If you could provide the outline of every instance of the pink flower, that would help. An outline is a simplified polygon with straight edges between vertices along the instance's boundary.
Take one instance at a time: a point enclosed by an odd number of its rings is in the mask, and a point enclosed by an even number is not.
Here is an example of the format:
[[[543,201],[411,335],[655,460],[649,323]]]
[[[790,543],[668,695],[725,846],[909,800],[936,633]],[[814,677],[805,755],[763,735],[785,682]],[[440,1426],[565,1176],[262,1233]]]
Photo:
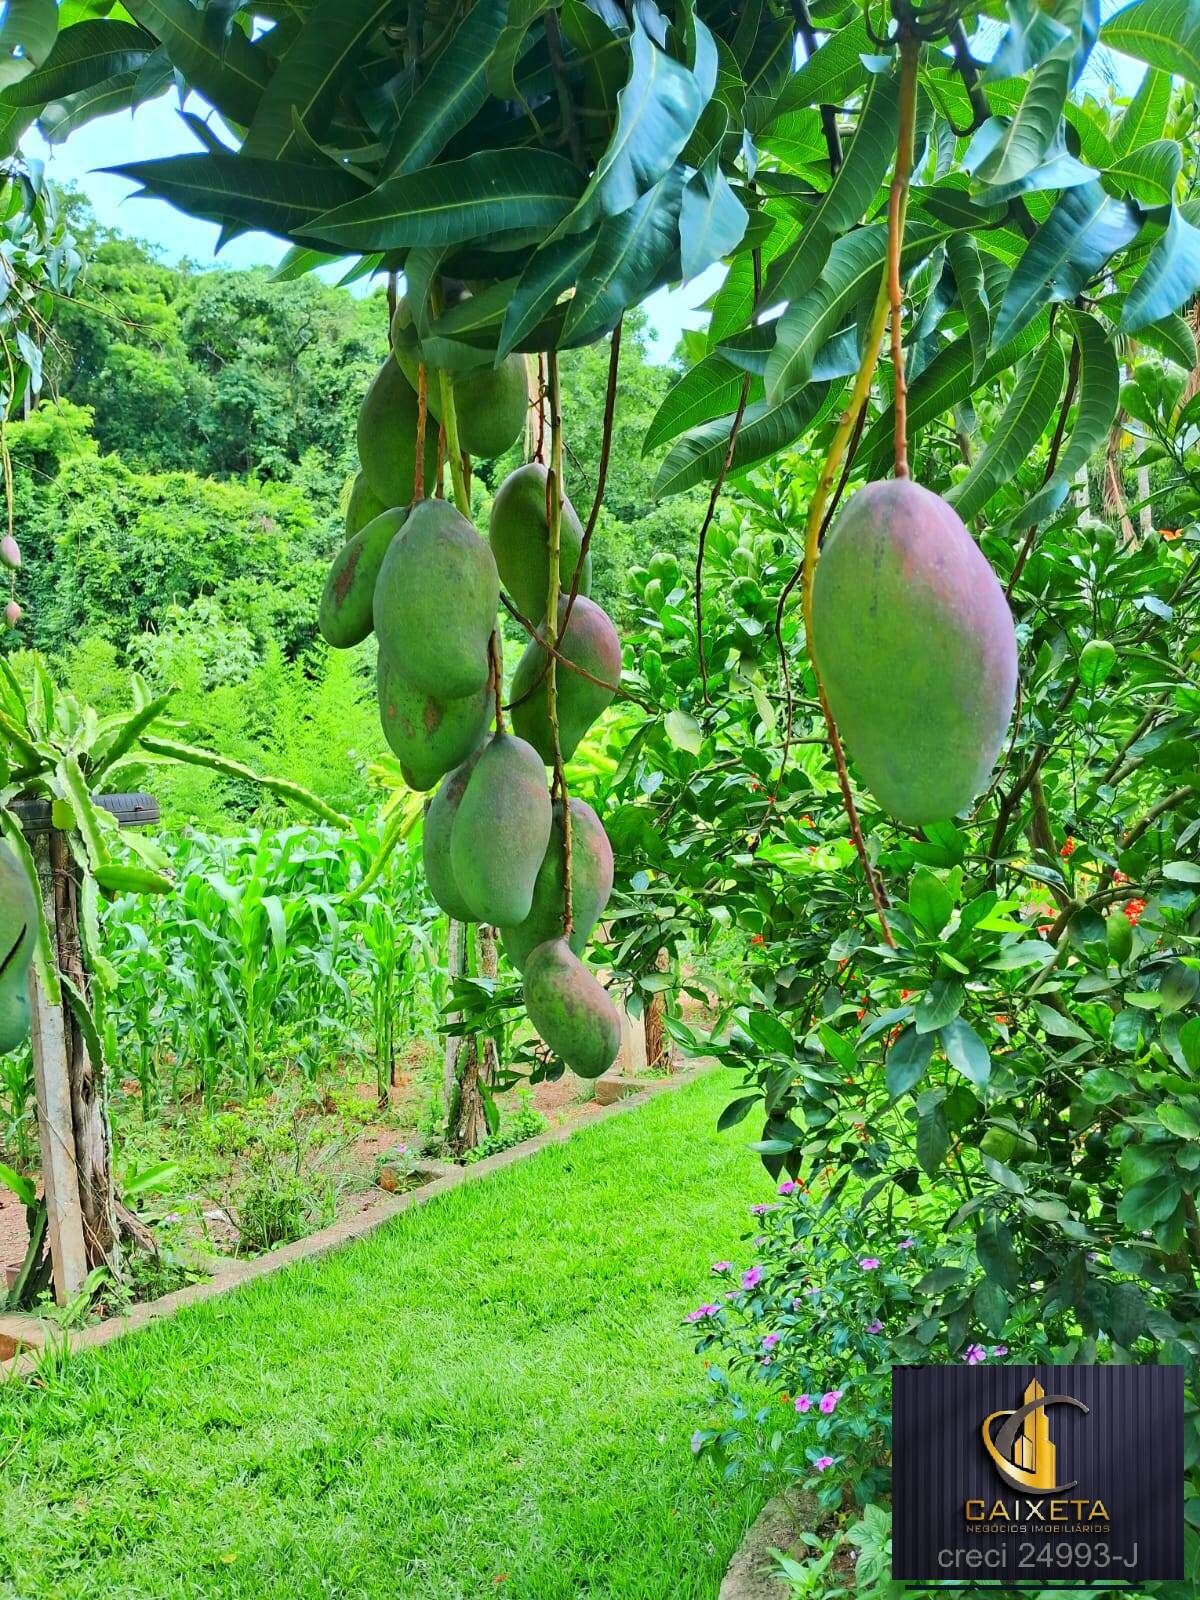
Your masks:
[[[685,1321],[692,1323],[708,1318],[716,1314],[719,1308],[716,1304],[705,1303],[686,1314]]]
[[[781,1208],[776,1204],[758,1203],[750,1206],[751,1215],[762,1216]]]
[[[798,1191],[799,1184],[791,1180],[787,1180],[778,1187],[778,1194],[785,1196],[790,1195]]]
[[[1003,1344],[994,1346],[992,1352],[993,1356],[998,1357],[1006,1356],[1009,1352],[1009,1347]]]
[[[907,1237],[899,1242],[898,1248],[902,1250],[907,1250],[915,1247],[916,1241],[911,1237]]]
[[[795,1404],[796,1411],[800,1413],[806,1413],[811,1409],[812,1401],[808,1394],[803,1394],[796,1397]]]
[[[824,1472],[834,1464],[834,1458],[826,1455],[817,1458],[813,1464],[815,1469],[819,1472]]]
[[[966,1363],[972,1365],[979,1364],[986,1360],[987,1353],[985,1348],[978,1344],[972,1344],[967,1347],[963,1358]]]
[[[743,1273],[741,1281],[743,1290],[752,1290],[759,1284],[763,1276],[763,1268],[758,1265],[754,1265]]]
[[[826,1392],[821,1398],[820,1407],[821,1412],[827,1415],[833,1413],[844,1393],[840,1390]]]
[[[878,1269],[882,1263],[878,1258],[870,1257],[864,1257],[859,1262],[860,1268],[865,1271],[872,1271]]]
[[[883,1332],[883,1324],[879,1319],[875,1319],[870,1324],[866,1325],[865,1331],[869,1334],[875,1335]]]
[[[725,1261],[719,1261],[712,1264],[710,1271],[712,1275],[727,1275],[732,1269],[732,1263]]]
[[[762,1340],[762,1348],[766,1351],[771,1350],[778,1344],[781,1336],[775,1333],[771,1333],[764,1336]]]

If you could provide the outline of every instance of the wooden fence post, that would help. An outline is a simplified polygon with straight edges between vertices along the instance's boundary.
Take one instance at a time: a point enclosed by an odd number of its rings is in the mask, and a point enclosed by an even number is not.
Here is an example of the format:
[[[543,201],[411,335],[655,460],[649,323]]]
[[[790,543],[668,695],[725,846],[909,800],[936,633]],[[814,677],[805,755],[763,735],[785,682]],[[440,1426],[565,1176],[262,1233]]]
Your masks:
[[[33,968],[29,978],[31,1010],[31,1035],[44,1192],[56,1300],[62,1305],[81,1288],[88,1274],[88,1265],[76,1160],[65,1008],[49,1003]],[[48,836],[40,833],[31,840],[45,909],[51,929],[55,929],[53,888]]]

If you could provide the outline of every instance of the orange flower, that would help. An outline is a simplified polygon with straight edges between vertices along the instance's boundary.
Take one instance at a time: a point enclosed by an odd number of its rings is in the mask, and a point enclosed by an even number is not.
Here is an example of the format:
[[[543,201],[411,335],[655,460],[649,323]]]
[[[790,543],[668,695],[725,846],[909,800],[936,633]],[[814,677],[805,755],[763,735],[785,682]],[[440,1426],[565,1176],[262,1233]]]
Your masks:
[[[1118,870],[1113,873],[1112,880],[1112,884],[1119,886],[1127,883],[1131,880],[1128,875]]]
[[[1136,926],[1145,910],[1147,902],[1143,899],[1135,897],[1125,904],[1123,909],[1125,915],[1131,924]]]
[[[1009,1016],[1002,1014],[995,1014],[993,1019],[995,1024],[1002,1026],[1008,1026],[1010,1021]]]
[[[1064,858],[1069,858],[1075,851],[1077,847],[1076,841],[1072,836],[1068,835],[1059,852],[1060,856]]]
[[[750,943],[753,945],[763,945],[765,942],[764,936],[760,934],[756,934],[751,937]]]
[[[1183,536],[1183,529],[1173,530],[1164,529],[1160,530],[1162,539],[1171,542],[1177,540]]]

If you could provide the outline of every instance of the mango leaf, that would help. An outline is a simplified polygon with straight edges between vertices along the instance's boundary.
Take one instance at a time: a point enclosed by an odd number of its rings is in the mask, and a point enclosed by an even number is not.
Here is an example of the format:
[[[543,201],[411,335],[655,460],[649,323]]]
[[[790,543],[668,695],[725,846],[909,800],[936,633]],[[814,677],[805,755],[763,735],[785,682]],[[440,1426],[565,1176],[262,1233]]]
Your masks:
[[[843,163],[826,192],[804,216],[802,229],[795,244],[777,258],[768,270],[762,304],[796,300],[817,282],[834,241],[859,221],[873,205],[895,149],[898,94],[897,80],[891,73],[874,76],[866,95],[854,137],[847,148]]]
[[[683,374],[666,394],[647,431],[642,448],[643,457],[690,428],[719,416],[729,415],[736,407],[741,390],[742,376],[740,370],[723,357],[714,352]]]
[[[1047,302],[1073,299],[1114,254],[1130,242],[1140,229],[1143,214],[1132,202],[1113,200],[1097,182],[1068,190],[1057,203],[1047,219],[1028,244],[1009,281],[994,332],[995,339],[1001,343],[1018,333]]]
[[[42,65],[54,47],[59,26],[59,16],[56,0],[7,0],[0,29],[0,86],[13,83]]]
[[[1065,498],[1071,482],[1106,440],[1118,409],[1120,390],[1120,369],[1114,349],[1100,324],[1092,316],[1072,310],[1068,313],[1073,334],[1079,345],[1080,371],[1075,418],[1070,435],[1060,452],[1054,472],[1040,490],[1021,506],[1009,526],[1015,533],[1029,528],[1055,511]]]
[[[1038,355],[1031,356],[1017,374],[1013,393],[986,446],[965,477],[948,492],[946,498],[965,522],[981,510],[1029,459],[1059,400],[1065,376],[1065,359],[1056,339],[1049,339]]]
[[[86,21],[64,30],[41,67],[3,89],[3,101],[9,105],[38,106],[93,87],[116,75],[137,72],[157,45],[154,38],[141,28],[124,22]]]
[[[902,1031],[889,1051],[886,1059],[885,1072],[887,1091],[890,1099],[895,1100],[913,1088],[924,1075],[932,1055],[935,1039],[932,1033],[919,1033],[914,1024],[909,1024]]]
[[[1004,204],[1021,195],[1074,187],[1098,178],[1099,172],[1095,166],[1087,165],[1068,150],[1063,126],[1061,122],[1043,159],[1017,179],[1006,183],[984,187],[978,191],[977,198],[981,204],[994,205]]]
[[[552,225],[569,212],[582,185],[582,176],[570,162],[552,153],[525,149],[486,151],[383,181],[373,192],[322,215],[308,231],[322,241],[356,251],[386,251],[411,246],[459,244],[516,229]]]
[[[361,183],[332,166],[320,167],[243,157],[215,152],[178,156],[107,169],[142,185],[142,191],[165,199],[186,213],[223,222],[230,220],[276,234],[283,239],[313,237],[312,225],[332,207],[362,193]]]
[[[1177,207],[1172,206],[1167,228],[1155,246],[1136,283],[1127,296],[1121,322],[1122,332],[1133,333],[1175,311],[1190,300],[1200,287],[1200,230],[1187,221]]]
[[[1159,139],[1163,133],[1169,108],[1171,91],[1171,77],[1168,71],[1152,69],[1145,73],[1135,95],[1121,117],[1113,138],[1114,151],[1118,155],[1125,155],[1145,144]]]
[[[744,249],[732,261],[724,282],[712,300],[707,337],[709,348],[714,348],[731,334],[741,331],[750,323],[755,308],[754,265],[751,251]],[[771,262],[792,244],[801,229],[801,219],[790,214],[781,216],[768,212],[767,216],[772,225],[772,230],[761,246],[763,269],[768,268]]]
[[[966,321],[971,353],[971,378],[977,383],[987,358],[991,334],[991,310],[987,296],[985,279],[978,249],[973,239],[967,234],[954,234],[946,242],[947,258],[954,280],[960,306]]]
[[[1117,12],[1101,29],[1100,38],[1102,43],[1166,73],[1179,75],[1200,87],[1200,0],[1136,0],[1133,4]]]
[[[909,388],[908,413],[910,429],[918,429],[967,401],[977,385],[972,376],[973,355],[966,342],[958,339],[945,346]],[[1044,311],[1020,333],[1001,347],[987,361],[977,382],[987,384],[1037,349],[1045,338],[1048,327],[1048,314]],[[884,452],[890,450],[894,424],[894,408],[890,405],[870,426],[859,449],[870,476],[882,473]]]
[[[1046,12],[1033,0],[1007,0],[1008,26],[984,73],[985,81],[993,82],[1011,78],[1021,78],[1048,59],[1058,56],[1069,59],[1074,53],[1076,39],[1072,30]]]
[[[735,475],[777,453],[795,440],[815,419],[828,398],[824,385],[811,384],[775,404],[764,400],[747,407],[736,443],[731,472]],[[658,471],[654,492],[657,498],[679,493],[695,485],[716,480],[727,450],[733,416],[723,416],[693,429],[675,444]]]
[[[599,229],[572,235],[541,247],[532,257],[518,280],[505,313],[498,348],[498,357],[502,359],[516,347],[518,343],[536,327],[565,291],[573,286],[594,248]]]
[[[831,34],[783,85],[765,129],[772,128],[783,116],[816,104],[839,105],[866,81],[868,74],[861,55],[871,52],[874,47],[862,18],[857,16]]]
[[[265,88],[242,146],[242,155],[259,158],[303,160],[305,154],[297,125],[315,139],[323,133],[348,69],[385,17],[394,9],[394,0],[319,0],[305,13],[300,31],[288,47]]]
[[[683,174],[677,167],[627,211],[605,219],[574,296],[568,303],[562,331],[563,345],[576,345],[591,342],[612,328],[628,305],[637,304],[662,275],[665,265],[678,255]]]
[[[851,232],[834,242],[821,277],[811,290],[787,309],[779,320],[776,342],[767,363],[765,381],[769,400],[796,390],[809,379],[816,355],[828,338],[837,331],[861,300],[877,291],[886,249],[886,227],[874,226]],[[944,232],[918,222],[907,225],[901,255],[901,270],[909,269],[932,250]]]
[[[1139,330],[1139,339],[1190,373],[1197,363],[1197,349],[1195,336],[1190,324],[1180,315],[1173,313]]]
[[[1107,176],[1143,204],[1154,206],[1170,202],[1182,167],[1182,152],[1178,142],[1171,140],[1158,140],[1137,148],[1111,162],[1107,168]]]
[[[158,39],[187,84],[205,97],[217,110],[237,124],[248,126],[253,120],[259,99],[271,72],[265,51],[250,42],[242,30],[233,27],[225,39],[215,42],[205,22],[205,15],[187,0],[125,0],[125,9]]]
[[[488,90],[499,100],[516,100],[520,98],[514,76],[516,64],[525,46],[526,37],[532,24],[549,9],[550,0],[507,0],[505,23],[488,59],[484,64]]]
[[[688,178],[684,186],[679,223],[682,277],[686,281],[696,277],[710,265],[733,252],[744,236],[749,219],[747,211],[735,193],[719,164],[720,150],[717,146],[702,167]]]
[[[489,59],[504,27],[507,10],[506,0],[481,0],[465,15],[445,49],[438,55],[399,118],[383,168],[388,175],[414,172],[433,160],[455,134],[464,129],[488,98],[487,71]]]
[[[127,72],[107,79],[77,93],[53,100],[44,106],[38,118],[38,129],[49,144],[62,143],[74,132],[96,118],[133,107],[136,87],[140,76],[137,72]]]
[[[716,49],[706,25],[696,18],[697,37],[704,42],[703,60],[694,72],[653,44],[643,25],[640,12],[636,12],[630,43],[631,73],[618,98],[618,116],[612,137],[576,207],[561,224],[558,233],[580,231],[601,218],[627,210],[669,171],[686,145],[713,90],[716,72]]]
[[[973,1300],[976,1315],[988,1333],[995,1337],[1002,1335],[1008,1318],[1011,1304],[1008,1297],[998,1285],[985,1278],[975,1289]]]
[[[1036,70],[1022,99],[1010,117],[995,117],[984,123],[974,136],[964,158],[964,164],[982,186],[1000,187],[1021,179],[1041,163],[1055,140],[1068,89],[1070,62],[1053,57]]]

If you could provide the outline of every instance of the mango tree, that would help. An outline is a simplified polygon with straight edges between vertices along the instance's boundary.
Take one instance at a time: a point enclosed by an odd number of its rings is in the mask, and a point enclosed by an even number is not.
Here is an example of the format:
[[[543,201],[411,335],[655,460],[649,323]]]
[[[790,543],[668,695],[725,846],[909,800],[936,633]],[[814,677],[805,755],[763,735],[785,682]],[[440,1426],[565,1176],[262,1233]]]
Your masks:
[[[553,902],[549,934],[525,959],[525,1002],[552,1056],[589,1073],[610,1058],[612,1018],[578,961],[567,744],[617,686],[603,624],[586,629],[586,569],[619,398],[620,319],[655,290],[727,263],[704,332],[650,430],[663,495],[708,486],[692,576],[646,606],[690,651],[639,654],[621,688],[630,740],[614,791],[667,760],[711,832],[688,840],[704,910],[755,911],[764,944],[774,931],[771,895],[805,903],[778,875],[836,825],[857,869],[819,887],[810,940],[755,976],[755,1000],[726,1047],[748,1059],[742,1115],[766,1101],[762,1154],[775,1164],[861,1170],[842,1089],[864,1047],[898,1029],[878,1093],[851,1123],[891,1118],[904,1158],[881,1157],[869,1204],[965,1165],[964,1140],[988,1105],[992,1052],[962,1010],[977,972],[1024,968],[1011,886],[1033,877],[1051,890],[1054,961],[1031,1004],[1039,1053],[1015,1052],[1012,1106],[1045,1111],[1052,1146],[1125,1085],[1043,1075],[1044,1037],[1086,1045],[1054,984],[1083,980],[1064,952],[1097,946],[1095,915],[1114,903],[1118,872],[1167,897],[1171,939],[1193,937],[1186,819],[1193,792],[1187,680],[1154,649],[1160,621],[1187,633],[1195,565],[1120,543],[1130,505],[1116,464],[1113,532],[1071,498],[1123,410],[1144,436],[1143,466],[1173,461],[1188,514],[1190,411],[1178,405],[1197,356],[1187,309],[1200,287],[1200,206],[1186,188],[1192,153],[1171,136],[1200,82],[1200,25],[1190,0],[1137,0],[1102,25],[1097,0],[1009,1],[998,43],[983,52],[972,13],[951,4],[877,6],[482,0],[472,6],[322,0],[303,11],[170,0],[61,6],[57,41],[1,98],[61,138],[93,114],[182,84],[211,115],[184,112],[199,149],[121,168],[147,192],[236,233],[261,227],[290,243],[289,272],[345,257],[348,274],[404,274],[389,361],[365,401],[346,595],[369,543],[363,625],[381,634],[381,709],[413,781],[446,775],[442,856],[427,858],[448,912],[519,926]],[[964,1216],[989,1279],[980,1298],[966,1268],[943,1309],[959,1338],[974,1314],[995,1321],[1019,1269],[1010,1221],[1061,1249],[1072,1306],[1084,1306],[1089,1227],[988,1153],[981,1177],[964,1175]],[[513,357],[526,357],[546,504],[532,508],[515,565],[472,539],[468,441],[457,416],[484,392],[511,401]],[[609,419],[578,541],[561,491],[565,422],[558,353],[608,336],[612,346]],[[1195,1229],[1189,1188],[1163,1176],[1193,1113],[1185,1106],[1159,1134],[1135,1111],[1124,1220],[1174,1261]],[[1066,763],[1079,812],[1132,793],[1117,839],[1097,837],[1097,879],[1068,880],[1047,794]],[[1100,688],[1119,655],[1151,685],[1149,704],[1114,718],[1092,791],[1058,749],[1063,729],[1108,709]],[[867,1012],[876,971],[922,985],[848,1041],[838,976],[867,963]],[[767,732],[744,753],[757,800],[728,807],[731,774],[707,766],[749,701]],[[503,703],[498,597],[530,642],[520,705]],[[750,499],[769,546],[729,541],[716,509],[727,478]],[[1119,117],[1088,98],[1099,47],[1131,63]],[[640,847],[665,877],[670,866],[629,794],[613,817],[616,845]],[[662,938],[623,940],[616,964],[649,992]],[[1170,746],[1180,781],[1169,795],[1143,795],[1147,756]],[[825,586],[830,629],[823,632],[819,553],[827,533],[856,559]],[[906,729],[933,781],[921,805],[908,805],[904,770]],[[1164,1028],[1159,1047],[1183,1080],[1194,1068],[1181,1028]],[[810,842],[810,795],[835,795],[841,819]],[[713,605],[709,536],[741,585]],[[846,488],[890,473],[898,489],[843,509]],[[797,482],[752,472],[804,442]],[[863,559],[864,508],[880,503],[878,564]],[[869,675],[846,678],[847,641],[871,646]],[[942,545],[955,551],[949,594],[931,603]],[[980,842],[947,812],[975,809]],[[1020,710],[1007,726],[1016,659]],[[21,13],[49,24],[49,1]]]

